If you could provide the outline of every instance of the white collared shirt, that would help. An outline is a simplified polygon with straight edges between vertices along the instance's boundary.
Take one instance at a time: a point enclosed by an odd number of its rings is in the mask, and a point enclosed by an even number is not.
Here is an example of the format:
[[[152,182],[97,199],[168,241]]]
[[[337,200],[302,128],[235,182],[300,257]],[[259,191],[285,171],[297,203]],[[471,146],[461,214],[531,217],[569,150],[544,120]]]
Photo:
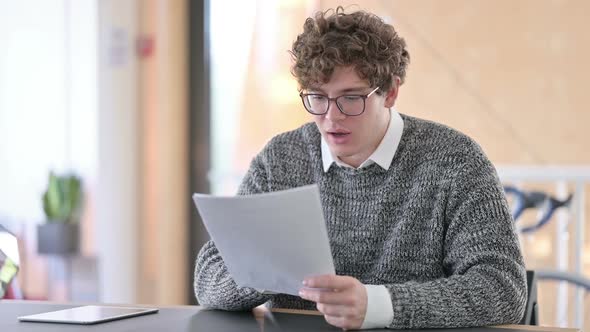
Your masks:
[[[367,293],[367,308],[364,321],[360,329],[366,329],[383,328],[388,326],[392,323],[394,315],[391,296],[384,285],[365,285]],[[403,120],[397,111],[390,109],[390,121],[386,133],[378,146],[372,154],[358,167],[363,168],[369,166],[375,163],[385,170],[389,169],[400,142],[404,126]],[[322,135],[321,142],[321,149],[324,173],[328,171],[333,163],[335,163],[340,166],[354,168],[342,161],[332,153]]]
[[[390,112],[390,121],[386,133],[378,146],[368,159],[361,164],[358,168],[363,168],[369,166],[374,163],[376,163],[385,170],[389,169],[390,166],[397,149],[400,142],[404,126],[403,120],[399,114],[399,113],[392,109]],[[335,163],[340,166],[353,168],[353,167],[345,163],[332,153],[328,145],[323,136],[321,137],[321,149],[324,172],[327,172],[332,164]]]

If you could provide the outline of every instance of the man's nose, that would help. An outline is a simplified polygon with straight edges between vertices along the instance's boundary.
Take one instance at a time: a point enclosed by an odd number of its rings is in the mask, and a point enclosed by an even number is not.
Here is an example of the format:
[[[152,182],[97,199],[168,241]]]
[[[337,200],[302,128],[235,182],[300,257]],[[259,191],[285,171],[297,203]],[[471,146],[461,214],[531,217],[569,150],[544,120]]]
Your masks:
[[[333,121],[337,121],[342,120],[346,118],[346,115],[342,113],[339,109],[337,104],[335,100],[330,100],[328,110],[325,116],[328,120]]]

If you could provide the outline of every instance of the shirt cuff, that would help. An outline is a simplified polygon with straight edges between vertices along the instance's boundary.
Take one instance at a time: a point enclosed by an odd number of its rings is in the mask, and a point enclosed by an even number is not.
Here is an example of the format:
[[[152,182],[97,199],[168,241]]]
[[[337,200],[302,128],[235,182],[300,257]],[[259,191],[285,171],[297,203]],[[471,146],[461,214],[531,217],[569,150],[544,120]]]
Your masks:
[[[367,308],[364,321],[360,329],[367,329],[384,328],[390,325],[393,321],[394,316],[392,303],[390,294],[386,287],[382,285],[365,285],[367,296]]]

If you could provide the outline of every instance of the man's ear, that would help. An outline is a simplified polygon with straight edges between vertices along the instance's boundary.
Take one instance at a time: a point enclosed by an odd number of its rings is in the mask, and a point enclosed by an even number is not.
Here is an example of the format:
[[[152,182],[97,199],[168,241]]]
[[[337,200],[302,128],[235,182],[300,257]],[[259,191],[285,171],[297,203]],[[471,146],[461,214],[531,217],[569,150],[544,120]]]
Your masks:
[[[401,84],[401,79],[397,76],[393,76],[393,79],[392,86],[385,96],[385,102],[384,107],[389,108],[393,107],[397,98],[399,90],[399,88]]]

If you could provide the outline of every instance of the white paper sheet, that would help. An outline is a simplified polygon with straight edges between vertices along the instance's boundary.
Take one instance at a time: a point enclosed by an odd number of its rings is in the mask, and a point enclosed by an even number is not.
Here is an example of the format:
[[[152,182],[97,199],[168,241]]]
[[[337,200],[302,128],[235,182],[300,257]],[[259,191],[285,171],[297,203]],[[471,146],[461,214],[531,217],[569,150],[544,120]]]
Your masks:
[[[288,190],[249,196],[219,197],[202,194],[194,194],[193,199],[208,231],[220,253],[231,275],[238,285],[252,287],[256,289],[288,294],[297,295],[305,277],[315,275],[335,273],[317,185],[311,185]]]

